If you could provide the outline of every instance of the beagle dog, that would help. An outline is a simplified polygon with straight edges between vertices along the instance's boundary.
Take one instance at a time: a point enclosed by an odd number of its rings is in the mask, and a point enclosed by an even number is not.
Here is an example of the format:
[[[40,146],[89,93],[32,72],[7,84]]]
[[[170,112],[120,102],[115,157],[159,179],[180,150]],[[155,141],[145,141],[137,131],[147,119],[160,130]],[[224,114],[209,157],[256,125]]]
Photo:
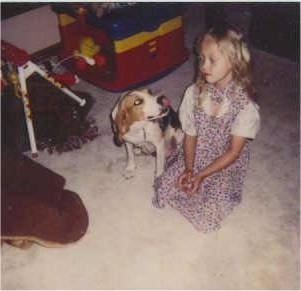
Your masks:
[[[158,96],[154,95],[147,89],[140,89],[123,94],[111,112],[112,129],[114,134],[114,141],[116,145],[120,146],[125,143],[127,154],[127,165],[125,171],[125,177],[129,178],[133,176],[136,167],[135,158],[135,149],[139,149],[145,153],[153,153],[156,157],[156,165],[155,176],[158,177],[163,173],[165,166],[165,159],[183,138],[183,133],[178,115],[172,108],[168,99],[164,96]]]

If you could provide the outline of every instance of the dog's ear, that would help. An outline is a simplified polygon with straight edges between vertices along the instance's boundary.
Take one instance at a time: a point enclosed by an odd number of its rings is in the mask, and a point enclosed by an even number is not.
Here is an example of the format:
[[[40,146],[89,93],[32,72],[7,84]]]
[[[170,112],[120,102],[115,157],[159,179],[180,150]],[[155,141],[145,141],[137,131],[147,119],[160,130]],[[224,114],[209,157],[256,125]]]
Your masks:
[[[118,130],[121,135],[123,135],[127,132],[129,128],[128,117],[129,116],[126,110],[127,109],[122,109],[118,111],[116,118],[116,122]]]
[[[119,104],[119,107],[116,114],[115,121],[117,129],[116,138],[117,136],[117,141],[119,141],[119,143],[124,143],[123,136],[129,129],[129,115],[126,109],[121,105],[123,104]]]
[[[142,88],[138,91],[144,92],[142,93],[152,94],[151,90],[148,88]]]

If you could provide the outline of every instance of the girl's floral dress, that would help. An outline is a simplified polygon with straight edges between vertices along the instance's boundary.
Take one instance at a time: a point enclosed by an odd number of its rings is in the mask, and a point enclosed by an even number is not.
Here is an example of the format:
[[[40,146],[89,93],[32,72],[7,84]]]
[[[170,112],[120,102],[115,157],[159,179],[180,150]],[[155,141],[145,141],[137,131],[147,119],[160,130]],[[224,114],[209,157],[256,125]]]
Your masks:
[[[180,117],[184,131],[189,134],[197,136],[197,142],[194,166],[194,173],[198,172],[224,153],[227,150],[232,134],[247,137],[245,145],[238,158],[228,167],[211,175],[203,180],[197,192],[192,195],[188,195],[175,186],[177,179],[184,169],[184,159],[182,145],[178,146],[177,150],[167,159],[166,170],[162,176],[156,179],[154,186],[155,194],[153,201],[154,206],[161,208],[167,204],[177,210],[192,223],[195,228],[203,232],[215,230],[219,228],[223,219],[227,217],[233,209],[241,200],[243,184],[246,173],[250,155],[250,142],[255,136],[259,128],[259,118],[258,107],[254,102],[250,101],[245,91],[233,82],[223,90],[216,89],[213,85],[207,85],[200,96],[195,85],[190,86],[186,91],[180,110]]]

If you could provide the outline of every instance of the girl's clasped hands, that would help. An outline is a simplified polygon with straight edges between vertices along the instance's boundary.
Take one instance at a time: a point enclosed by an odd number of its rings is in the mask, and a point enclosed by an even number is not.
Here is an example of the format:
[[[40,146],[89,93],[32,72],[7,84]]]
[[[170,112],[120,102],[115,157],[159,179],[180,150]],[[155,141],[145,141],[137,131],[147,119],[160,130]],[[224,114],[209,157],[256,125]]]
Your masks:
[[[192,195],[193,194],[198,190],[199,186],[203,179],[202,178],[200,175],[200,174],[193,175],[192,171],[190,170],[184,170],[184,171],[179,177],[176,182],[176,186],[188,195]]]

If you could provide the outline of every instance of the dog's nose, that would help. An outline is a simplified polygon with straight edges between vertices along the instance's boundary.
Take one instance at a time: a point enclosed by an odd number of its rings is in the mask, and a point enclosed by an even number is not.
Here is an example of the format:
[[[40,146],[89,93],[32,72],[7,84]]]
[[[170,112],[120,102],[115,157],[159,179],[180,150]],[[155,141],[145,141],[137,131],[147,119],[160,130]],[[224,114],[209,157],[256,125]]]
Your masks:
[[[166,97],[163,95],[159,96],[157,99],[157,103],[161,105],[162,106],[164,107],[162,108],[166,108],[170,106],[170,102],[167,97]]]

